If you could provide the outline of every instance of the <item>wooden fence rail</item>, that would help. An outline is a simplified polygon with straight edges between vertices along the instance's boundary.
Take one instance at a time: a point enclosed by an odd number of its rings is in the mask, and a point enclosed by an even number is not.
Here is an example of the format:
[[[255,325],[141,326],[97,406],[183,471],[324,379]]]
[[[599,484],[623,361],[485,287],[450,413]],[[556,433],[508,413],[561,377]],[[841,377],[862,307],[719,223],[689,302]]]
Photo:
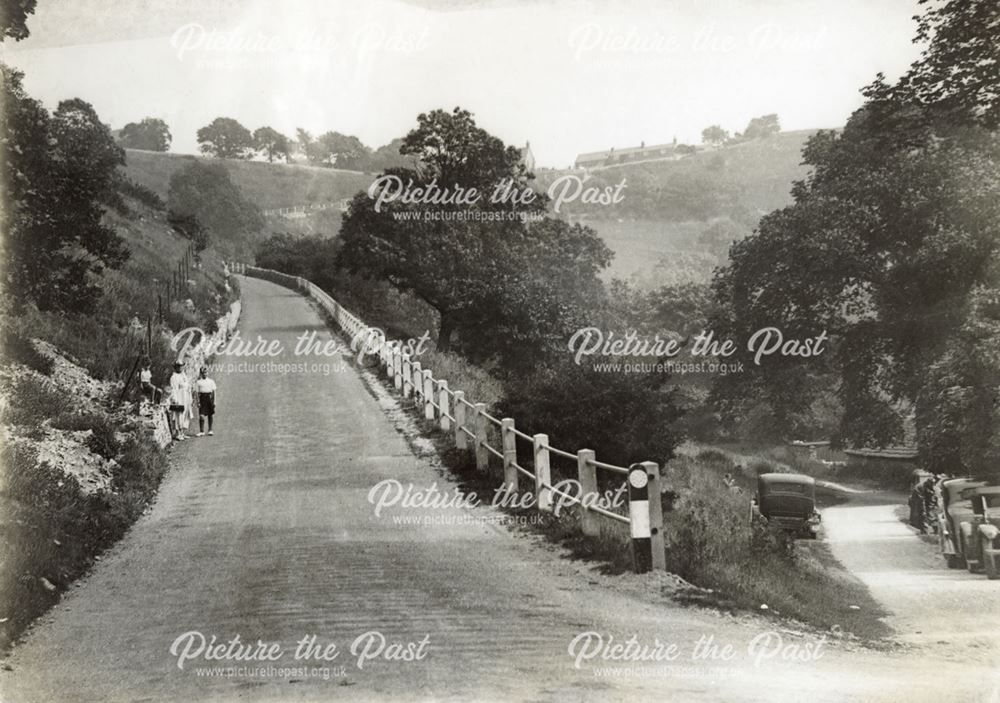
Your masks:
[[[502,467],[503,487],[514,494],[520,492],[520,477],[528,478],[538,511],[552,512],[556,503],[579,505],[581,509],[581,528],[585,535],[600,535],[602,520],[629,525],[632,537],[637,572],[652,569],[666,570],[659,468],[655,462],[644,462],[625,467],[597,460],[593,449],[580,449],[575,454],[551,446],[545,433],[529,435],[516,429],[515,418],[495,418],[488,413],[486,405],[467,398],[463,391],[450,388],[447,380],[434,378],[433,371],[406,354],[400,341],[386,339],[382,331],[366,324],[318,287],[302,278],[239,263],[229,263],[230,272],[267,280],[298,291],[314,300],[348,337],[374,350],[380,366],[404,398],[412,398],[427,420],[436,421],[442,432],[453,432],[456,448],[474,450],[477,470],[487,471],[494,456]],[[598,505],[598,470],[621,476],[631,491],[641,482],[643,491],[648,490],[649,501],[629,501],[629,515],[622,514]],[[575,461],[580,492],[575,495],[552,484],[550,460],[552,456]],[[519,461],[518,441],[530,446],[531,470]],[[499,447],[488,443],[491,430],[500,434]],[[640,549],[645,549],[648,558],[640,558]]]

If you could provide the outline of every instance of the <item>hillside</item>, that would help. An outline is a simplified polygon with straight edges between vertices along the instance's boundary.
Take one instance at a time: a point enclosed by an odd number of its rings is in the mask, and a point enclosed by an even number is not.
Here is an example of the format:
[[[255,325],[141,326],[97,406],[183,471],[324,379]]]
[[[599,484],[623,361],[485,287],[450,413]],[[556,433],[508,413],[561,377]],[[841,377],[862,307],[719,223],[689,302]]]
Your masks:
[[[225,165],[231,177],[249,199],[256,203],[261,209],[267,209],[338,201],[350,197],[370,184],[372,176],[367,174],[305,165],[232,160],[219,160],[190,155],[181,155],[128,149],[126,153],[126,174],[137,182],[148,187],[166,200],[170,176],[188,162],[195,159],[214,161]]]
[[[709,249],[700,238],[708,227],[721,225],[737,239],[749,235],[763,214],[790,203],[791,182],[805,177],[807,170],[801,163],[801,149],[814,130],[782,133],[772,137],[699,153],[677,161],[647,162],[605,169],[589,175],[587,186],[606,187],[627,179],[624,202],[611,206],[568,204],[561,213],[566,218],[587,224],[597,230],[617,255],[606,276],[630,279],[646,289],[671,283],[708,281],[713,269],[724,258],[726,246]],[[263,209],[333,202],[350,197],[370,184],[373,175],[304,165],[250,161],[220,160],[245,195]],[[127,176],[166,197],[171,174],[197,156],[127,150]],[[332,210],[295,219],[269,218],[267,230],[301,234],[334,233],[339,229],[339,213]],[[544,191],[560,176],[581,171],[538,170],[535,188]]]

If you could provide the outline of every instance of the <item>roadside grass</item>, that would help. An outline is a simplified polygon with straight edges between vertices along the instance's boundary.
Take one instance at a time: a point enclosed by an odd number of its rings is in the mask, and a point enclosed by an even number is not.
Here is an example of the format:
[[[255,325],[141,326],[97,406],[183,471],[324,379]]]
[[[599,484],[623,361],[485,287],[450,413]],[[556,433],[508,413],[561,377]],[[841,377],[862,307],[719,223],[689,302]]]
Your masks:
[[[167,468],[166,453],[142,434],[134,434],[123,443],[116,464],[112,464],[112,489],[88,493],[83,491],[76,479],[45,463],[40,463],[35,452],[24,444],[6,443],[0,450],[0,557],[4,566],[0,573],[0,653],[6,652],[33,620],[51,607],[72,582],[87,572],[103,551],[118,541],[141,515],[153,498]]]

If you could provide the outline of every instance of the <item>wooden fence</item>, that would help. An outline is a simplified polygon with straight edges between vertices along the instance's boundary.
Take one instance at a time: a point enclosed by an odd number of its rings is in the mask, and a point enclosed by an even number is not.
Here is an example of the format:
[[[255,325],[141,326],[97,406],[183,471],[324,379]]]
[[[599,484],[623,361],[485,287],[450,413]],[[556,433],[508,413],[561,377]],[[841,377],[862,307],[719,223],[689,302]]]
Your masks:
[[[582,532],[590,537],[600,535],[602,520],[628,525],[634,542],[649,550],[652,568],[666,570],[659,466],[654,462],[643,462],[626,467],[597,460],[594,450],[581,449],[573,453],[552,446],[544,432],[530,435],[517,429],[515,418],[498,418],[489,414],[485,404],[466,397],[462,390],[450,388],[447,380],[435,378],[433,371],[405,353],[401,341],[386,339],[382,331],[367,324],[318,287],[305,279],[238,263],[231,263],[230,272],[263,279],[298,291],[314,300],[351,340],[361,339],[375,349],[380,365],[403,398],[412,398],[427,420],[437,423],[442,432],[452,433],[456,448],[474,452],[477,470],[488,471],[492,456],[502,465],[504,487],[512,494],[520,493],[522,477],[527,481],[535,499],[535,508],[551,513],[555,496],[566,503],[580,506]],[[624,483],[631,483],[628,515],[619,513],[596,504],[599,471],[619,476]],[[555,457],[575,462],[580,494],[575,496],[560,489],[551,482],[551,461]],[[491,427],[495,428],[499,441],[496,447],[488,441]],[[634,487],[641,487],[648,500],[636,500]],[[647,571],[637,554],[636,571]],[[644,473],[645,481],[633,481],[636,473]],[[521,457],[531,457],[530,469]]]

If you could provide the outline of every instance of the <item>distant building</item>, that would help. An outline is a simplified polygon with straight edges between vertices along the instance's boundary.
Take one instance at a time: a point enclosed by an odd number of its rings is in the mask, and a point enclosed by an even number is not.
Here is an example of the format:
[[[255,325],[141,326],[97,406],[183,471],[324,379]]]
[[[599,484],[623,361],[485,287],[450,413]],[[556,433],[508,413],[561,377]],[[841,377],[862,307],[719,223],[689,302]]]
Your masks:
[[[530,173],[534,171],[535,167],[535,158],[530,147],[530,142],[526,141],[525,147],[519,149],[520,157],[520,163],[524,165],[525,169]]]
[[[681,158],[687,153],[692,153],[698,148],[679,145],[675,137],[672,143],[646,146],[643,141],[638,147],[631,147],[619,149],[611,148],[605,151],[582,153],[576,157],[575,168],[586,169],[646,160],[675,159]]]

